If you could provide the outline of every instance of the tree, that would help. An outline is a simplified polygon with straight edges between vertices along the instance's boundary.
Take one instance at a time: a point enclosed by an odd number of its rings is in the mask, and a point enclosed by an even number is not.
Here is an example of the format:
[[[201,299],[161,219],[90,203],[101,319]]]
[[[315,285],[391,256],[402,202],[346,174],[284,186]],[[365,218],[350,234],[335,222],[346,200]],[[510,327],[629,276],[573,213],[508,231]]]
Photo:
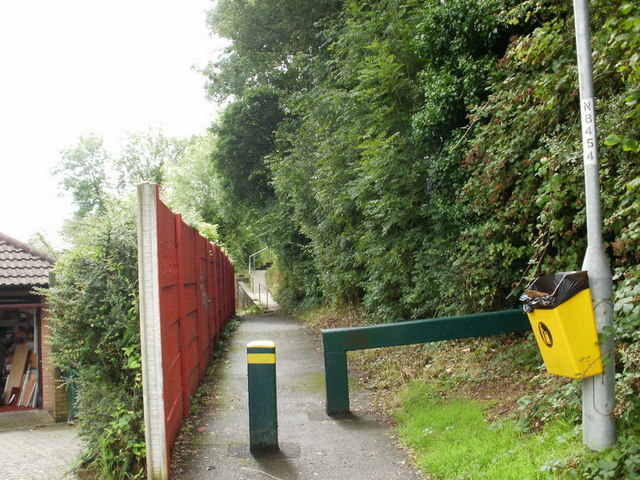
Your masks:
[[[270,184],[270,174],[265,158],[275,150],[275,132],[284,115],[279,106],[277,94],[270,89],[256,88],[246,92],[244,96],[232,103],[226,108],[214,130],[217,138],[217,143],[212,155],[212,161],[215,169],[229,195],[229,200],[250,207],[262,207],[273,195],[273,190]]]
[[[310,249],[318,265],[325,297],[340,301],[363,301],[368,310],[386,319],[405,318],[433,314],[451,277],[442,259],[450,255],[463,216],[458,214],[454,199],[465,177],[459,166],[463,152],[449,149],[459,141],[470,107],[485,96],[494,63],[501,54],[510,28],[498,15],[499,2],[478,3],[467,0],[443,3],[394,0],[382,2],[347,1],[326,36],[332,40],[327,49],[331,61],[314,64],[315,77],[311,87],[281,101],[293,120],[278,129],[279,149],[271,161],[277,195],[294,206],[293,216],[301,232],[310,239]]]
[[[203,218],[216,219],[219,208],[220,194],[220,179],[211,162],[211,153],[215,147],[215,135],[207,134],[193,139],[180,156],[175,161],[164,163],[161,174],[164,181],[163,195],[169,205],[177,211],[181,212],[186,221],[190,223],[202,221]]]
[[[58,253],[49,240],[45,234],[41,232],[36,232],[29,239],[28,244],[48,254],[53,258],[57,258]]]
[[[300,12],[300,2],[222,0],[209,19],[214,30],[232,41],[225,58],[207,69],[210,95],[233,101],[223,127],[217,131],[221,148],[214,155],[222,169],[236,167],[223,175],[222,192],[242,201],[245,193],[265,187],[263,204],[280,265],[285,270],[287,297],[296,303],[323,295],[326,302],[361,302],[371,316],[386,320],[458,314],[517,307],[518,292],[537,274],[579,269],[586,242],[575,47],[571,3],[554,0],[357,0],[313,3],[319,8]],[[600,137],[604,237],[615,270],[617,328],[620,341],[621,419],[628,431],[624,445],[636,445],[638,418],[638,245],[640,102],[638,47],[639,11],[635,2],[596,0],[591,2],[596,96]],[[268,148],[251,150],[259,143],[238,125],[266,115],[246,115],[250,96],[261,90],[271,92],[282,116],[258,131]],[[631,475],[637,471],[636,450],[614,452],[614,461],[585,467],[589,478]],[[254,216],[227,216],[244,225],[246,234],[258,235]]]
[[[271,88],[281,92],[294,92],[306,87],[309,78],[304,75],[309,58],[322,53],[325,49],[325,27],[340,10],[341,2],[337,0],[320,0],[312,2],[301,2],[297,0],[263,0],[252,2],[240,0],[222,0],[209,12],[208,25],[214,34],[229,39],[232,43],[222,59],[208,65],[204,72],[209,79],[208,90],[210,96],[223,100],[230,96],[237,97],[244,95],[245,90],[260,86]]]
[[[281,245],[288,253],[304,251],[307,240],[293,225],[289,211],[275,199],[272,183],[272,174],[269,159],[276,151],[275,137],[288,115],[281,105],[287,98],[307,89],[316,81],[313,71],[316,59],[326,55],[328,25],[335,19],[342,7],[339,0],[323,0],[307,3],[290,0],[281,1],[267,0],[248,2],[237,0],[222,0],[209,14],[209,26],[214,33],[232,41],[225,55],[221,60],[212,63],[203,71],[209,80],[208,92],[211,97],[231,101],[215,129],[218,140],[211,156],[221,179],[221,210],[223,219],[218,226],[220,234],[232,250],[238,247],[233,256],[246,256],[266,246]],[[300,298],[295,279],[288,282],[296,291],[289,298]],[[279,264],[286,269],[294,262],[283,261]]]
[[[160,185],[164,184],[164,166],[176,163],[183,155],[187,146],[194,140],[167,137],[161,129],[150,128],[145,132],[128,132],[124,147],[113,164],[118,176],[117,188],[121,192],[129,192],[139,183],[147,181]]]
[[[105,212],[108,194],[110,187],[107,172],[111,156],[104,148],[102,139],[93,133],[86,136],[81,136],[76,146],[61,151],[62,160],[54,170],[54,174],[61,176],[60,186],[71,193],[73,201],[77,208],[75,214],[76,218],[83,218],[92,214],[100,214]]]
[[[71,193],[74,202],[77,207],[76,220],[95,214],[102,214],[106,212],[109,202],[118,194],[126,196],[131,194],[138,183],[147,181],[163,185],[165,170],[178,162],[184,154],[186,148],[193,143],[194,139],[173,138],[165,136],[161,129],[150,128],[145,132],[129,132],[121,152],[114,155],[105,148],[103,139],[95,134],[81,136],[76,146],[61,151],[61,159],[52,173],[61,177],[60,185],[62,189]]]

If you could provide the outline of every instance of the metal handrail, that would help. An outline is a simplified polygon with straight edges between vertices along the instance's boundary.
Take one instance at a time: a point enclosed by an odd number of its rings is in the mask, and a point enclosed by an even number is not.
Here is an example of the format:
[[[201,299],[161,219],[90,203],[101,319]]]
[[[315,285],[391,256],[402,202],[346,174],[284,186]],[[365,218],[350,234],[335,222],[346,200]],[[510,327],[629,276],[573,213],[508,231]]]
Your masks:
[[[258,284],[258,301],[264,303],[267,309],[269,308],[269,296],[270,292],[267,286],[262,284],[253,274],[249,273],[249,276],[251,281],[250,288],[251,286],[251,291],[255,293],[254,281]],[[263,287],[265,291],[265,296],[266,302],[262,302],[262,297],[261,299],[262,291]]]
[[[258,255],[263,252],[270,249],[270,247],[265,247],[249,256],[248,267],[248,273],[250,280],[250,286],[251,290],[255,293],[255,281],[258,285],[258,298],[259,302],[262,302],[262,290],[264,287],[265,293],[266,302],[263,302],[268,310],[269,306],[269,296],[271,293],[267,285],[264,284],[254,276],[252,272],[252,266],[255,271],[255,260]]]
[[[249,256],[248,268],[249,274],[251,277],[252,265],[252,261],[253,259],[253,264],[255,268],[255,258],[256,256],[264,251],[268,250],[271,247],[266,247],[254,253]]]

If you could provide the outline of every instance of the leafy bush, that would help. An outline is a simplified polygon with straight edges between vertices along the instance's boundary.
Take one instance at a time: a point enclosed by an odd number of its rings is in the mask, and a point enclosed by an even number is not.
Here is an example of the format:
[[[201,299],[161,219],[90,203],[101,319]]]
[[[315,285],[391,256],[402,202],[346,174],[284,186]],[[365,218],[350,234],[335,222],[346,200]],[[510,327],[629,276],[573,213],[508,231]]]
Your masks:
[[[77,421],[79,435],[84,441],[88,466],[98,471],[100,479],[131,479],[144,477],[145,453],[138,310],[136,221],[133,205],[126,204],[122,206],[110,205],[107,213],[87,218],[77,228],[74,246],[62,256],[55,268],[55,282],[47,293],[52,325],[52,339],[55,346],[54,360],[77,391]]]
[[[283,116],[270,120],[263,137],[276,140],[252,160],[260,179],[275,189],[269,208],[270,241],[277,253],[288,304],[322,297],[329,303],[360,303],[380,321],[513,308],[525,284],[539,274],[580,269],[586,246],[585,208],[577,68],[571,3],[557,0],[434,1],[397,0],[346,2],[321,2],[323,9],[293,16],[272,8],[281,33],[303,30],[311,36],[285,35],[268,52],[262,51],[275,32],[247,28],[263,6],[225,1],[211,20],[234,41],[227,59],[211,75],[211,89],[223,96],[267,87]],[[598,0],[590,2],[597,119],[600,138],[600,164],[604,242],[614,270],[617,349],[617,416],[621,442],[603,457],[583,458],[583,473],[590,478],[637,478],[637,451],[629,447],[639,434],[640,414],[640,265],[640,162],[640,7],[637,2]],[[521,401],[528,425],[535,428],[560,416],[579,421],[579,384],[535,375],[536,394]]]

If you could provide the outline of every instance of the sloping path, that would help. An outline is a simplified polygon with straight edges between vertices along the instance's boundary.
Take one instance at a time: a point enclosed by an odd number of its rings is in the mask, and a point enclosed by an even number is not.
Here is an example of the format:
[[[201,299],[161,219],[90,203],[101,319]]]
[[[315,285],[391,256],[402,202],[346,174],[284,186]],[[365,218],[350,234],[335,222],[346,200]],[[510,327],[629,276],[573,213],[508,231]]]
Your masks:
[[[393,479],[416,480],[425,478],[412,468],[406,453],[396,447],[392,429],[371,409],[367,392],[356,388],[351,391],[352,415],[338,419],[326,416],[323,364],[320,344],[315,335],[292,318],[271,314],[243,319],[230,344],[229,350],[204,388],[206,394],[205,407],[196,416],[193,428],[183,436],[176,450],[172,467],[172,480],[216,479],[223,480],[389,480]],[[281,453],[255,457],[248,452],[248,433],[246,344],[255,340],[270,340],[276,342],[279,439]]]
[[[276,302],[268,288],[267,275],[267,270],[253,270],[252,274],[255,280],[252,282],[253,288],[252,292],[254,300],[257,300],[265,306],[270,311],[280,310],[280,305]]]

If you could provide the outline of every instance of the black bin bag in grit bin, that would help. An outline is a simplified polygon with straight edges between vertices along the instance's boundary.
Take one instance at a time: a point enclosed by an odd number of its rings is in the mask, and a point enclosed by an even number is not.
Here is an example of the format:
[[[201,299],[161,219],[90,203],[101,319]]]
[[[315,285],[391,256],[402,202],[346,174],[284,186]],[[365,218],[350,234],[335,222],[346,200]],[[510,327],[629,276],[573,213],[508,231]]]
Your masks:
[[[586,271],[575,271],[546,275],[538,277],[532,282],[519,299],[523,304],[524,311],[528,313],[536,309],[553,309],[570,299],[580,292],[589,288],[588,275]]]

